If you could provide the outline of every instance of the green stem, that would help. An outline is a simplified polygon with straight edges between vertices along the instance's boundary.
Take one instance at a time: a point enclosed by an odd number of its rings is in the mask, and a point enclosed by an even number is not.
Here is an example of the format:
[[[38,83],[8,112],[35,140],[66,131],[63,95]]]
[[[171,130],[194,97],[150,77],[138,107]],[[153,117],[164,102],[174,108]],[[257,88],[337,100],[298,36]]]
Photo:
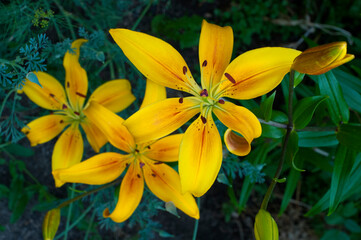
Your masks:
[[[65,10],[62,6],[57,0],[53,0],[53,1],[59,9],[64,16],[67,23],[69,27],[72,37],[72,39],[76,39],[76,35],[75,33],[69,17],[69,13],[66,11]]]
[[[276,185],[282,171],[284,162],[285,162],[286,151],[290,135],[293,129],[293,119],[292,115],[293,109],[293,100],[294,80],[294,70],[291,70],[290,75],[289,86],[288,107],[288,121],[287,130],[282,147],[281,159],[273,179],[266,193],[261,205],[261,209],[267,210],[268,203],[273,192],[275,185]]]
[[[71,202],[68,209],[67,219],[66,222],[66,226],[64,232],[64,240],[66,240],[68,235],[70,223],[72,210],[73,205],[72,202]],[[75,193],[73,190],[71,193],[71,198],[73,198]],[[75,188],[75,183],[73,183],[72,186],[72,188]]]
[[[16,88],[15,88],[10,91],[9,92],[4,99],[0,109],[0,118],[2,115],[2,113],[5,107],[5,105],[8,99],[12,93],[16,91]]]
[[[192,240],[196,240],[198,230],[199,220],[200,219],[196,219],[195,221],[193,235]],[[197,198],[197,204],[200,211],[200,198],[201,197]]]
[[[317,127],[309,126],[311,127],[306,127],[302,129],[298,129],[295,131],[299,132],[310,131],[315,132],[332,131],[336,131],[336,129],[338,128],[329,126],[327,127]],[[288,125],[272,121],[266,121],[262,119],[258,118],[258,119],[260,122],[260,123],[272,126],[279,128],[286,129],[288,128]]]
[[[139,24],[141,20],[142,20],[146,13],[148,11],[154,0],[150,0],[147,5],[144,9],[141,14],[138,18],[137,20],[131,29],[131,30],[135,30]]]

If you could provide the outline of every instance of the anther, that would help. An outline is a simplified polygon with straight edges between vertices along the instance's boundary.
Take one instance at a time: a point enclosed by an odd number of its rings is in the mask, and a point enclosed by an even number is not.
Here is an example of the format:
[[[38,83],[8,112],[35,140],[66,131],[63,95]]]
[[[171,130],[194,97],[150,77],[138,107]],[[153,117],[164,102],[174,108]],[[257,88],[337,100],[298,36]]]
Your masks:
[[[68,108],[66,104],[63,104],[62,107],[62,109],[67,109]]]
[[[185,66],[183,66],[183,74],[186,75],[187,71],[187,67]]]
[[[207,65],[207,60],[204,60],[203,64],[202,62],[202,67],[206,67]]]
[[[64,123],[64,120],[60,120],[60,124]]]
[[[201,121],[202,119],[203,124],[206,124],[207,120],[204,116],[201,116]]]
[[[80,115],[80,113],[75,111],[74,110],[74,114],[78,116]]]
[[[183,103],[183,98],[181,98],[183,97],[179,98],[179,103]]]
[[[221,104],[224,104],[226,102],[222,99],[220,99],[217,101]]]
[[[201,97],[208,97],[208,93],[207,89],[203,89],[200,94]]]
[[[235,79],[229,74],[228,73],[224,73],[225,77],[234,84],[236,83]]]
[[[137,149],[135,149],[135,152],[139,153],[139,150]]]
[[[149,149],[151,149],[151,147],[149,146],[146,147]]]
[[[153,164],[156,165],[162,164],[162,162],[158,161]]]
[[[145,164],[142,162],[139,163],[141,169]]]
[[[81,97],[85,98],[87,97],[83,94],[78,92],[76,92],[76,96],[77,95]]]

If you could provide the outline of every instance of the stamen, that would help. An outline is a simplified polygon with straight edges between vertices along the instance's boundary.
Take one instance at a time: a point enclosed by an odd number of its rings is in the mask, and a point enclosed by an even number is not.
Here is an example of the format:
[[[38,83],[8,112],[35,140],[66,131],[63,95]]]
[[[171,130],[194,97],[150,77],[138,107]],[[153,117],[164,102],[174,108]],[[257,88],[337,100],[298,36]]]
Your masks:
[[[202,62],[202,67],[206,67],[207,65],[207,60],[204,60],[203,64]]]
[[[145,164],[142,162],[139,163],[141,169]]]
[[[179,100],[179,103],[183,103],[183,99],[182,96]]]
[[[203,116],[201,116],[201,119],[204,125],[205,124],[207,123],[207,119]]]
[[[225,77],[234,84],[236,83],[235,79],[229,74],[228,73],[224,73]]]
[[[221,104],[224,104],[226,102],[222,99],[220,99],[217,101]]]
[[[135,152],[139,153],[139,150],[137,149],[135,149]]]
[[[157,162],[155,162],[154,165],[158,165],[163,163],[159,161]]]
[[[151,147],[149,146],[146,147],[149,149],[151,149]]]
[[[63,104],[62,109],[67,109],[68,108],[66,104]]]
[[[80,115],[80,113],[75,111],[74,110],[74,114],[78,116]]]
[[[186,75],[187,71],[187,67],[185,66],[183,66],[183,74]]]
[[[60,124],[64,123],[64,120],[60,120]]]
[[[208,93],[207,89],[203,89],[200,94],[201,97],[208,97]]]
[[[83,94],[78,92],[76,92],[76,96],[77,95],[81,97],[85,98],[87,97]]]

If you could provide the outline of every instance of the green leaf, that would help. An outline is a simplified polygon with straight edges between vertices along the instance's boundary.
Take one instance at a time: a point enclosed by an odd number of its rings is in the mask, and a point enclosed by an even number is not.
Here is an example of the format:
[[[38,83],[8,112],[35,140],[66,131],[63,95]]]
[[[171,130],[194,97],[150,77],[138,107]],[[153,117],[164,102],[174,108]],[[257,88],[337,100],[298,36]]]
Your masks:
[[[26,77],[28,80],[34,83],[39,85],[41,88],[42,86],[39,81],[37,76],[32,72],[29,72]]]
[[[299,149],[298,142],[298,136],[296,131],[292,131],[289,137],[289,139],[286,150],[286,161],[288,161],[295,169],[299,171],[304,171],[302,170],[301,170],[297,167],[295,167],[294,160],[295,157]]]
[[[341,144],[346,146],[356,151],[361,151],[361,125],[351,124],[341,124],[338,131],[336,136],[340,143]]]
[[[325,232],[325,233],[320,240],[341,240],[339,239],[346,240],[350,240],[350,237],[344,232],[339,230],[333,229]]]
[[[9,193],[10,192],[8,187],[6,185],[0,184],[0,199],[3,197],[8,197]]]
[[[34,151],[30,148],[25,147],[19,144],[13,143],[15,144],[11,144],[5,147],[5,150],[16,156],[23,157],[29,157],[34,155]]]
[[[301,100],[296,104],[293,116],[294,120],[293,122],[296,129],[302,129],[308,125],[308,124],[311,120],[316,109],[320,103],[324,101],[328,97],[324,96],[314,96],[312,97],[307,97]]]
[[[268,138],[272,138],[277,139],[283,137],[285,135],[286,131],[285,129],[279,128],[265,124],[261,124],[262,128],[262,136]]]
[[[262,114],[265,121],[269,121],[271,118],[272,114],[272,110],[274,99],[275,99],[276,91],[274,91],[270,96],[266,98],[266,100],[262,102],[260,106],[260,110]]]
[[[175,217],[176,215],[179,219],[181,217],[178,215],[177,208],[175,206],[173,202],[167,202],[166,201],[165,206],[166,211],[174,215]]]
[[[347,123],[349,119],[349,111],[348,106],[344,98],[342,93],[341,88],[337,80],[331,71],[327,72],[327,73],[317,76],[318,82],[318,87],[319,85],[321,95],[325,95],[330,97],[326,101],[331,118],[333,122],[338,126],[340,122]]]
[[[279,215],[282,215],[286,209],[289,203],[289,202],[293,195],[295,191],[299,180],[301,176],[300,171],[297,170],[293,168],[290,168],[290,170],[287,180],[286,186],[282,200],[282,203],[281,203]],[[301,153],[298,153],[296,156],[297,161],[299,165],[299,167],[302,167],[302,162],[299,160],[303,160],[299,157]]]
[[[361,98],[361,79],[339,69],[334,69],[333,72],[335,76],[338,80],[343,92],[343,94],[347,103],[350,108],[360,113],[361,113],[361,104],[359,103]]]
[[[336,209],[342,198],[344,193],[343,191],[345,187],[346,182],[348,181],[349,175],[353,165],[355,157],[352,151],[348,150],[345,146],[339,145],[336,153],[333,172],[332,177],[330,191],[330,205],[328,215],[332,214]]]
[[[344,225],[350,232],[355,233],[359,233],[361,232],[361,228],[359,224],[355,221],[351,219],[347,219],[344,221]]]
[[[298,132],[299,139],[298,143],[299,147],[319,147],[334,146],[338,144],[339,143],[336,137],[336,132],[334,131],[324,131],[320,132],[307,131],[303,132]]]
[[[218,173],[217,181],[220,183],[227,185],[227,186],[232,187],[232,186],[228,179],[224,173],[220,173],[219,175]]]
[[[297,87],[302,81],[305,75],[304,73],[300,73],[296,71],[295,70],[294,81],[294,87]]]
[[[23,178],[15,176],[12,180],[10,186],[9,198],[9,202],[8,206],[10,210],[12,210],[16,207],[14,206],[20,196],[24,194],[24,182]]]
[[[10,223],[15,223],[21,216],[24,212],[27,204],[29,200],[29,198],[27,194],[25,193],[26,194],[22,194],[17,200],[14,205],[14,207],[12,210],[12,214],[10,219]]]

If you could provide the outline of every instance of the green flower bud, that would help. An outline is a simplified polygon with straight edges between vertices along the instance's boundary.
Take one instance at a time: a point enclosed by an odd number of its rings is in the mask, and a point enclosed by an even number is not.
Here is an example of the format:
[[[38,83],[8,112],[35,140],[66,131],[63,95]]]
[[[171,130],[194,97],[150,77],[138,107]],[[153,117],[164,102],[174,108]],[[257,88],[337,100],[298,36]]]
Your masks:
[[[278,228],[276,223],[275,221],[270,214],[270,213],[262,209],[260,209],[256,216],[255,221],[254,228],[254,232],[256,240],[278,240],[279,238]]]
[[[351,54],[347,54],[347,42],[336,42],[327,44],[308,49],[300,54],[298,57],[296,57],[291,68],[301,73],[312,75],[319,75],[324,73],[345,63],[351,61],[355,56]]]
[[[42,227],[43,236],[44,240],[52,240],[55,236],[60,223],[60,209],[56,208],[49,211],[45,215]]]

